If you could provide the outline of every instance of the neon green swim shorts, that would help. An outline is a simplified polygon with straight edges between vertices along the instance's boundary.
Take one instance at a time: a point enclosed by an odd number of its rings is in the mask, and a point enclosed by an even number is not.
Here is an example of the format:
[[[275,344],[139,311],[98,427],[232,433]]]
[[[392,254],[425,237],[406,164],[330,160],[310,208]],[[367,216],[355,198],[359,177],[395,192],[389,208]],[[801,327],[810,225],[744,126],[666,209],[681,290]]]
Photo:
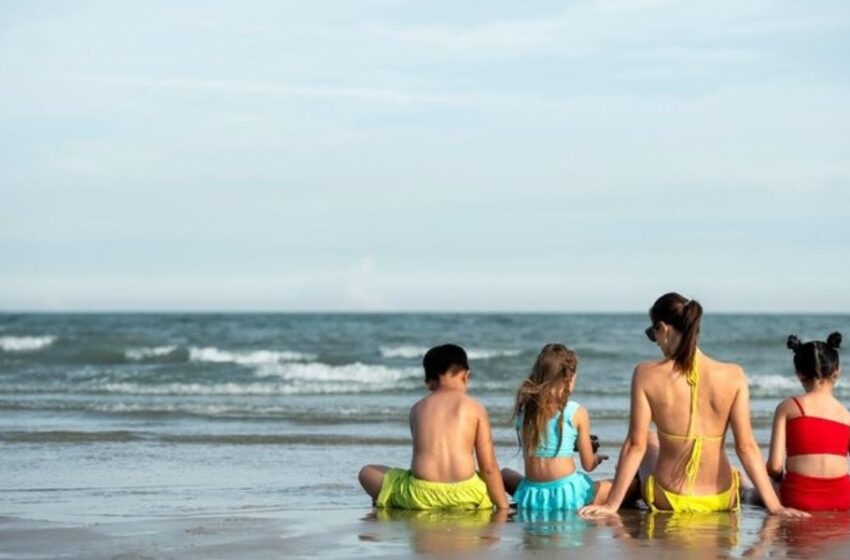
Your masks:
[[[383,507],[413,509],[465,509],[492,508],[493,504],[490,499],[484,482],[477,473],[469,479],[454,483],[431,482],[415,478],[410,470],[392,468],[384,474],[381,490],[376,501],[376,507]]]

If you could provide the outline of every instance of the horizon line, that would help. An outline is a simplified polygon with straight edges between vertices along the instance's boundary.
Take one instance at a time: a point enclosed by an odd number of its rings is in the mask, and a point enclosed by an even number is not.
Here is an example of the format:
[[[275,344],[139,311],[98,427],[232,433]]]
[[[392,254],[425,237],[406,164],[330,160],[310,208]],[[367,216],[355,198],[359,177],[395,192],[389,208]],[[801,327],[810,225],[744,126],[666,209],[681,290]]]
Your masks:
[[[392,310],[313,310],[279,309],[260,310],[252,309],[86,309],[52,309],[48,310],[28,309],[0,309],[0,315],[26,314],[57,315],[85,315],[108,314],[120,315],[149,314],[222,315],[345,315],[434,315],[438,314],[449,315],[625,315],[648,314],[648,310],[528,310]],[[835,316],[850,315],[850,311],[735,310],[724,309],[703,314],[707,315],[806,315]]]

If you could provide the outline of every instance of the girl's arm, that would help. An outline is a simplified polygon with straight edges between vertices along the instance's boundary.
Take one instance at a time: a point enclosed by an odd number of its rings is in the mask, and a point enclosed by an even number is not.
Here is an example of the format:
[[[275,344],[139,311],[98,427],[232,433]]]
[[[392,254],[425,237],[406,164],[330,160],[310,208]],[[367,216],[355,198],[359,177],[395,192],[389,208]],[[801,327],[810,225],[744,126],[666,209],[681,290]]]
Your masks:
[[[777,406],[774,414],[768,461],[766,466],[768,475],[773,479],[777,481],[781,480],[783,473],[783,468],[785,456],[786,426],[787,415],[785,411],[787,401],[784,401]]]
[[[739,368],[738,390],[731,411],[730,422],[735,442],[736,452],[747,474],[750,478],[763,501],[767,510],[772,514],[778,514],[797,517],[808,516],[806,513],[782,506],[772,486],[763,462],[760,449],[754,438],[751,425],[749,392],[747,382],[743,372]]]
[[[599,515],[614,514],[619,508],[640,466],[646,450],[648,432],[651,421],[651,408],[645,392],[640,367],[637,367],[633,375],[631,390],[631,403],[630,410],[629,431],[621,449],[614,483],[605,504],[601,506],[585,506],[579,512],[583,515]]]
[[[577,445],[582,466],[585,471],[590,472],[594,470],[603,461],[608,458],[606,455],[598,455],[594,453],[590,436],[590,422],[588,410],[583,407],[579,407],[575,413],[572,422],[578,431]]]

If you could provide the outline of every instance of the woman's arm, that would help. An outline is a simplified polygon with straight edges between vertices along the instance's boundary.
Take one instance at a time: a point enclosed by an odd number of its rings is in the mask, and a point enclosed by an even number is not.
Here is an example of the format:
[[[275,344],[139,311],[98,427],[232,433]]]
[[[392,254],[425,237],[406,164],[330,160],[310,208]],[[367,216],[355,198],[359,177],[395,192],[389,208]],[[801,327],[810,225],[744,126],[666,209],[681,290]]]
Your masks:
[[[575,413],[571,423],[577,428],[578,436],[577,443],[582,467],[585,471],[590,472],[594,470],[603,461],[608,458],[606,455],[598,455],[594,453],[590,435],[590,421],[588,411],[583,407],[579,407]]]
[[[639,468],[647,447],[647,436],[651,419],[651,408],[644,389],[643,376],[639,366],[633,374],[631,393],[629,432],[621,448],[615,479],[607,500],[603,506],[586,506],[579,511],[583,515],[601,515],[614,513],[619,509],[634,478]]]
[[[785,410],[786,401],[784,401],[777,406],[774,414],[769,455],[767,463],[767,473],[773,479],[778,481],[782,478],[785,455],[786,427],[787,416]]]
[[[782,506],[769,480],[762,458],[761,452],[752,432],[750,413],[750,403],[748,385],[743,372],[739,369],[738,389],[733,404],[730,417],[730,422],[735,442],[736,452],[747,474],[750,478],[763,501],[767,510],[772,514],[779,514],[791,516],[808,516],[808,514]]]

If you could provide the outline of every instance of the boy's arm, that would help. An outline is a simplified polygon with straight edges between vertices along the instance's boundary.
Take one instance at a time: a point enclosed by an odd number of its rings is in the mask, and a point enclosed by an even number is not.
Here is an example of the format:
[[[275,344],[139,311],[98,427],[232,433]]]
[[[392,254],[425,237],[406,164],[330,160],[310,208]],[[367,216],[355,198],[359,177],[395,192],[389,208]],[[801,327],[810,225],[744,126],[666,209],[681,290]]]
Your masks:
[[[504,509],[508,508],[504,485],[494,451],[492,439],[491,427],[487,413],[483,406],[479,404],[479,411],[475,439],[475,452],[480,474],[487,487],[490,498],[497,509]]]
[[[575,413],[572,421],[575,426],[578,433],[578,449],[582,466],[585,471],[591,472],[604,460],[608,457],[604,455],[598,455],[593,452],[593,447],[590,436],[590,422],[588,410],[583,407],[579,407]]]

